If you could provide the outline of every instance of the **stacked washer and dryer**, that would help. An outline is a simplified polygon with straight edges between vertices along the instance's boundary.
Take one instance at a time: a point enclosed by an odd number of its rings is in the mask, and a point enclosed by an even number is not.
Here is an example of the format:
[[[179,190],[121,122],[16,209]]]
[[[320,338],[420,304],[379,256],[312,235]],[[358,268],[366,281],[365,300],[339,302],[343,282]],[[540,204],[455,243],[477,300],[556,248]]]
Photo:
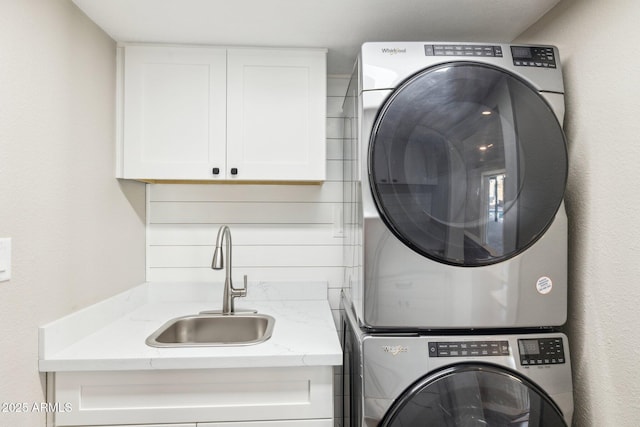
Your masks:
[[[570,426],[574,405],[568,338],[554,328],[565,324],[567,313],[567,221],[563,200],[568,170],[566,141],[563,134],[564,90],[558,51],[552,46],[464,43],[376,42],[362,45],[345,100],[344,207],[347,239],[345,254],[347,288],[343,291],[344,396],[344,426]]]

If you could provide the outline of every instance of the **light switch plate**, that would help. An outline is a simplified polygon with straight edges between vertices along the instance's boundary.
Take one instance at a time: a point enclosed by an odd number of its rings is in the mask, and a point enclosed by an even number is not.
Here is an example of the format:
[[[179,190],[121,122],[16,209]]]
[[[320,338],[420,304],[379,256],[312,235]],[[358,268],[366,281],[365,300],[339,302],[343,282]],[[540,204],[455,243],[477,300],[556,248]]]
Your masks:
[[[7,281],[11,279],[11,238],[0,238],[0,282]]]

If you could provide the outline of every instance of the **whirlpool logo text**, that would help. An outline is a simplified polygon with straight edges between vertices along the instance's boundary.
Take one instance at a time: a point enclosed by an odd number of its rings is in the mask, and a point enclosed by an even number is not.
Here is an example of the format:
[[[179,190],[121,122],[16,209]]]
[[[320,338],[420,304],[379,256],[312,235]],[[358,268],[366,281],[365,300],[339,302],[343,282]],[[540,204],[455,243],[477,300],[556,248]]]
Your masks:
[[[403,54],[404,54],[407,52],[406,48],[383,48],[381,49],[382,53],[390,55]]]
[[[396,345],[392,346],[386,345],[387,346],[382,346],[382,348],[384,352],[389,353],[395,356],[400,353],[407,353],[408,351],[408,347],[400,345]]]

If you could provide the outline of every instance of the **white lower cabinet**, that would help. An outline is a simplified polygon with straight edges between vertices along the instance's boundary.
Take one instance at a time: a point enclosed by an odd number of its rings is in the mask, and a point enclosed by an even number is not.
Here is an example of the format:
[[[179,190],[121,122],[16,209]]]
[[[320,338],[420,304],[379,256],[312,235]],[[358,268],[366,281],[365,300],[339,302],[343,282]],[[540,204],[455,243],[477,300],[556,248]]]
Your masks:
[[[238,422],[208,423],[173,424],[148,424],[126,425],[118,425],[117,427],[333,427],[333,420],[279,420],[277,421],[260,421]],[[93,427],[116,427],[104,425],[102,426],[90,426]]]
[[[119,425],[116,427],[197,427],[197,424],[193,423],[186,424],[182,423],[180,424],[147,424],[141,425],[143,424],[133,425]],[[93,427],[113,427],[115,426],[103,425],[101,426],[90,426]]]
[[[186,370],[59,372],[54,374],[53,397],[49,400],[71,410],[55,413],[54,426],[125,426],[144,425],[148,427],[326,427],[333,426],[333,371],[331,366],[309,367],[253,368]]]
[[[198,423],[196,427],[334,427],[333,419],[322,419],[320,420],[290,420],[268,421],[243,422],[219,423]]]

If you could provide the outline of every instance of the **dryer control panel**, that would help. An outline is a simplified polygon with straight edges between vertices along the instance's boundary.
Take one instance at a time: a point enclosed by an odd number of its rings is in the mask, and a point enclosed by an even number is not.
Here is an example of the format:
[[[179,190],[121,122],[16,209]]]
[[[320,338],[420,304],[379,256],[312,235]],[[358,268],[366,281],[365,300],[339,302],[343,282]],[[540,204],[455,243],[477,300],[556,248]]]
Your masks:
[[[511,51],[514,65],[517,66],[537,67],[548,68],[556,68],[556,62],[553,48],[549,47],[514,46],[511,46]]]
[[[497,45],[458,44],[430,44],[424,46],[426,56],[468,56],[495,57],[503,57],[502,47]]]
[[[522,366],[561,364],[565,363],[565,358],[562,338],[558,337],[552,338],[544,338],[522,339],[518,339],[518,346],[520,357],[520,362]]]

